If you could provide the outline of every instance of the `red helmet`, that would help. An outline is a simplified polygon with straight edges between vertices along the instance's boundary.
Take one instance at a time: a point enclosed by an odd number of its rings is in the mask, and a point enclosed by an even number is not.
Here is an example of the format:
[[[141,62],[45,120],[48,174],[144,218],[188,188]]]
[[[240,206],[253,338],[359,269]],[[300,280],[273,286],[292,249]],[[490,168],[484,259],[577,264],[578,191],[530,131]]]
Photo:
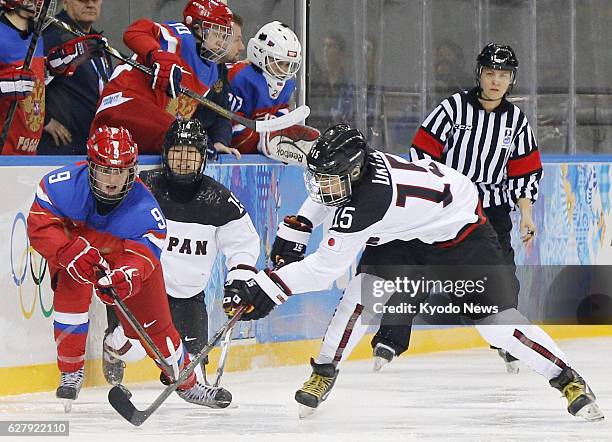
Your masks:
[[[43,4],[43,0],[0,0],[0,8],[11,11],[21,8],[26,11],[29,10],[35,14],[38,14]]]
[[[89,165],[89,178],[92,191],[97,200],[107,203],[116,203],[123,200],[133,185],[136,176],[138,149],[128,130],[122,127],[117,128],[102,126],[90,137],[87,143],[87,157]]]
[[[5,8],[3,9],[13,10],[23,5],[24,0],[0,0],[0,7]]]
[[[183,11],[184,23],[188,26],[192,27],[197,24],[201,24],[201,33],[200,37],[202,41],[200,52],[200,56],[208,61],[217,62],[226,55],[230,48],[232,42],[233,32],[232,27],[233,19],[233,15],[230,9],[224,4],[219,1],[213,0],[190,0]],[[207,37],[210,32],[214,32],[213,42],[208,41]]]

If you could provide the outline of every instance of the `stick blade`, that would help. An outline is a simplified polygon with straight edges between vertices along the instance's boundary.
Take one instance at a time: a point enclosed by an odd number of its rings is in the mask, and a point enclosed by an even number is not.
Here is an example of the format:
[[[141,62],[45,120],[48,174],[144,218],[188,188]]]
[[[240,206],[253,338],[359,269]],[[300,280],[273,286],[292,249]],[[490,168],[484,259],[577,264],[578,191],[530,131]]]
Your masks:
[[[266,120],[256,120],[256,132],[261,133],[270,132],[287,128],[300,123],[310,115],[310,108],[306,105],[302,105],[285,115],[279,117]]]
[[[146,412],[142,412],[136,409],[136,408],[130,400],[132,395],[130,391],[122,385],[118,385],[112,387],[108,394],[108,400],[112,407],[124,418],[135,426],[139,426],[148,418],[148,414]]]

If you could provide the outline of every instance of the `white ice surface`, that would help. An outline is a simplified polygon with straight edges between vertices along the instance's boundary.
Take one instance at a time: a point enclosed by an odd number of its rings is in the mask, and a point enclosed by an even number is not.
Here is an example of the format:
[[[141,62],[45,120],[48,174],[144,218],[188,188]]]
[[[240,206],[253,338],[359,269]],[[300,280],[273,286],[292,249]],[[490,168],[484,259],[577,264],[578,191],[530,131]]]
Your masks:
[[[159,440],[189,442],[199,440],[227,442],[241,440],[288,441],[309,440],[359,441],[382,440],[496,440],[571,441],[612,440],[612,338],[565,341],[559,343],[572,360],[573,365],[591,385],[607,418],[602,422],[588,423],[570,415],[565,411],[566,402],[557,391],[548,386],[547,381],[523,365],[518,375],[507,374],[502,361],[493,351],[482,349],[403,357],[384,367],[380,373],[372,373],[372,360],[345,363],[342,367],[339,378],[330,397],[312,416],[299,421],[293,395],[310,374],[310,366],[272,368],[225,374],[223,383],[234,395],[233,409],[212,410],[185,403],[175,394],[139,428],[133,427],[116,413],[106,401],[107,388],[89,388],[82,391],[70,414],[66,415],[52,393],[40,393],[0,398],[0,420],[56,420],[69,419],[71,440],[138,441]],[[130,385],[135,403],[140,409],[149,405],[161,390],[161,383]]]

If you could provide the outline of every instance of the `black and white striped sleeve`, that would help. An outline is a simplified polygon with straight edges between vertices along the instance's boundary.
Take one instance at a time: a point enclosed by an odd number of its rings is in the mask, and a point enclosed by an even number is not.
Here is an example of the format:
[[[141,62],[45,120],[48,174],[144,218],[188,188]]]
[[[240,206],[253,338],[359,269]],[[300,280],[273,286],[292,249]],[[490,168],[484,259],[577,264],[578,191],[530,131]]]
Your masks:
[[[542,177],[542,165],[536,139],[529,123],[524,115],[522,115],[523,123],[519,131],[514,140],[514,148],[509,160],[507,170],[509,195],[514,205],[521,198],[527,198],[534,202],[538,199],[539,182]]]
[[[437,161],[441,160],[444,150],[446,142],[452,131],[453,127],[453,121],[451,116],[454,112],[452,103],[455,99],[455,95],[441,102],[425,119],[415,135],[410,150],[410,160],[414,161],[422,159],[433,159]]]

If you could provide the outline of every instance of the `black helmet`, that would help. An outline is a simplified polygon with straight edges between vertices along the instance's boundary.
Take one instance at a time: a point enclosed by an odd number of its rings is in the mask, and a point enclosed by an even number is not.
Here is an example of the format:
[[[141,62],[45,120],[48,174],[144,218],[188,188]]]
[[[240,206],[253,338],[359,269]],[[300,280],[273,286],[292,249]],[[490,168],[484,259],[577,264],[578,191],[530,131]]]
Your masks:
[[[345,124],[338,124],[326,130],[318,139],[307,155],[307,168],[305,172],[305,178],[306,186],[311,198],[315,201],[330,206],[340,206],[351,200],[352,191],[352,182],[358,182],[365,170],[367,144],[364,137],[360,131]]]
[[[508,93],[510,91],[516,82],[516,78],[518,66],[518,61],[515,53],[509,45],[502,45],[494,43],[490,43],[485,46],[477,57],[476,78],[477,85],[480,89],[480,77],[483,67],[487,67],[499,70],[507,70],[512,72],[512,77]]]
[[[166,135],[164,142],[162,158],[164,171],[168,179],[180,184],[190,184],[201,180],[206,166],[208,137],[200,121],[195,119],[189,120],[177,119],[171,126]],[[178,173],[172,170],[168,162],[168,157],[170,149],[178,146],[192,146],[196,148],[200,154],[201,158],[200,162],[196,165],[194,159],[189,161],[195,164],[189,164],[191,172],[183,173]]]

